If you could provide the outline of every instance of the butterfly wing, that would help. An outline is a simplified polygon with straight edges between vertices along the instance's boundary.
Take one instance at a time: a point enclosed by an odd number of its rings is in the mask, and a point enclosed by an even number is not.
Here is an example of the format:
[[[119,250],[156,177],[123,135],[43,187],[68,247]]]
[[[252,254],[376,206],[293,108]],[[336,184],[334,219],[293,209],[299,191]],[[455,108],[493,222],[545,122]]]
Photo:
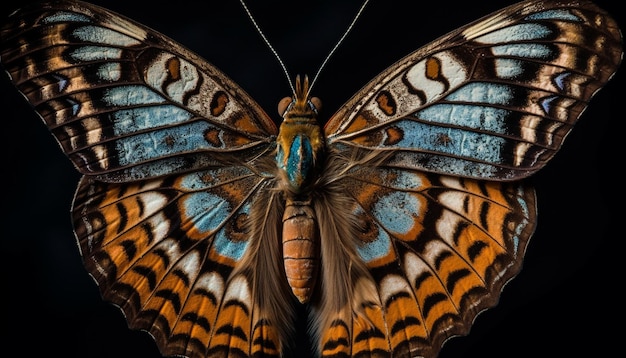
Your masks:
[[[518,182],[495,182],[425,173],[420,171],[380,166],[374,168],[355,168],[343,178],[345,191],[350,193],[358,204],[353,213],[363,224],[358,236],[357,254],[367,267],[379,295],[373,300],[370,295],[356,295],[357,302],[352,303],[354,307],[364,307],[360,314],[343,317],[339,315],[332,320],[333,324],[322,337],[322,351],[324,356],[333,357],[348,353],[355,356],[386,352],[394,357],[436,356],[443,342],[452,336],[466,334],[476,315],[483,310],[496,304],[502,287],[520,269],[527,242],[535,227],[536,208],[534,190]]]
[[[248,168],[240,166],[224,167],[219,166],[184,174],[122,184],[97,181],[87,176],[83,177],[77,191],[72,212],[75,229],[85,266],[98,283],[104,299],[117,305],[123,310],[131,328],[147,330],[151,333],[164,355],[182,355],[190,357],[222,356],[245,357],[261,352],[269,356],[277,355],[280,344],[275,332],[265,325],[258,313],[252,286],[247,275],[233,273],[251,245],[251,236],[245,224],[249,219],[253,203],[253,192],[265,182]],[[268,351],[268,345],[259,342],[272,342],[273,346]]]
[[[126,18],[89,4],[77,2],[50,2],[22,10],[5,24],[2,31],[3,50],[2,63],[14,82],[50,128],[61,147],[81,173],[97,176],[99,180],[119,182],[157,177],[162,175],[188,171],[216,164],[217,158],[249,160],[268,148],[277,130],[274,124],[252,99],[220,71],[170,39]]]
[[[344,162],[342,172],[326,173],[329,182],[336,180],[342,183],[342,191],[355,199],[354,213],[363,223],[356,251],[370,273],[378,297],[364,296],[352,306],[365,308],[361,314],[339,315],[328,320],[329,326],[322,329],[321,349],[325,356],[391,354],[395,357],[435,356],[445,340],[452,336],[466,334],[477,314],[496,303],[503,285],[519,271],[526,245],[534,229],[536,218],[534,191],[515,181],[536,172],[554,155],[595,92],[607,82],[616,70],[622,58],[621,36],[616,23],[603,11],[587,1],[526,1],[504,9],[449,34],[409,55],[377,76],[332,117],[325,128],[331,153]]]
[[[426,171],[481,179],[512,180],[528,176],[540,169],[556,152],[593,95],[609,80],[622,60],[621,33],[614,20],[588,1],[525,1],[507,8],[457,30],[412,53],[377,76],[331,118],[324,129],[330,146],[368,151],[386,151],[395,153],[387,159],[393,165]]]
[[[166,37],[119,15],[86,3],[55,1],[23,9],[12,15],[2,29],[2,63],[15,84],[40,115],[76,168],[85,175],[79,184],[72,211],[76,234],[86,267],[98,283],[103,296],[123,309],[131,327],[150,331],[163,354],[202,357],[213,354],[245,357],[255,354],[277,355],[281,346],[275,332],[258,312],[249,275],[233,273],[249,249],[252,239],[246,223],[253,208],[255,192],[271,183],[271,176],[257,164],[269,160],[276,128],[270,119],[241,89],[214,67]]]

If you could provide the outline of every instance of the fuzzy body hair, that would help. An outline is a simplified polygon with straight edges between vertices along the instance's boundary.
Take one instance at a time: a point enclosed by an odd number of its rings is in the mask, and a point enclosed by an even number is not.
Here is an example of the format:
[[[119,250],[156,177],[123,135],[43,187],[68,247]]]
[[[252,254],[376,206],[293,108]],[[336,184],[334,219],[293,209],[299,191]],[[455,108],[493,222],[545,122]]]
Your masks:
[[[329,152],[321,176],[314,185],[309,195],[311,207],[319,234],[320,262],[317,282],[310,300],[309,330],[314,342],[321,342],[323,336],[338,318],[344,322],[354,322],[361,314],[365,306],[380,305],[380,299],[375,283],[366,266],[357,254],[358,232],[362,226],[354,213],[357,204],[354,198],[345,195],[345,174],[355,165],[374,165],[381,162],[384,155],[378,154],[345,156],[334,152]],[[244,272],[250,280],[258,317],[265,319],[273,326],[283,347],[288,346],[289,339],[294,332],[292,328],[295,317],[294,305],[297,301],[288,283],[283,261],[282,238],[282,220],[287,202],[294,200],[294,194],[278,175],[257,191],[248,226],[251,240],[250,249],[233,274]],[[272,163],[267,163],[267,170],[271,168]],[[322,346],[315,349],[320,353]]]

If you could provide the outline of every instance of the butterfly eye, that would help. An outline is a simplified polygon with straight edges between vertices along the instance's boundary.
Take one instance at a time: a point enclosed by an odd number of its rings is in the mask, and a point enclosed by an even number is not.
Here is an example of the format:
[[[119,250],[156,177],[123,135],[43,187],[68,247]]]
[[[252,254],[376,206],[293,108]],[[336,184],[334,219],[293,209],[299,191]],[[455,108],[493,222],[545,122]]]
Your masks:
[[[312,103],[313,109],[317,112],[319,112],[321,110],[322,104],[321,100],[317,97],[311,97],[310,100],[311,105]]]
[[[281,99],[278,105],[278,112],[281,117],[282,117],[288,108],[289,106],[293,101],[294,100],[290,97],[283,97],[285,98]]]

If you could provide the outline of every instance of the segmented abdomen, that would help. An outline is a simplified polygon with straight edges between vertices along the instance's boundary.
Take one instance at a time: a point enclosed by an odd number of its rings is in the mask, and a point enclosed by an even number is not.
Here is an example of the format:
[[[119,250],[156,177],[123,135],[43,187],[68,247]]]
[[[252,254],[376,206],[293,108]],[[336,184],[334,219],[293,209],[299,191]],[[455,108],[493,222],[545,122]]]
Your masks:
[[[292,291],[301,303],[308,302],[316,282],[318,269],[320,260],[319,247],[319,237],[317,224],[313,210],[310,205],[310,201],[293,201],[288,199],[283,217],[283,231],[282,236],[284,265],[287,279]]]

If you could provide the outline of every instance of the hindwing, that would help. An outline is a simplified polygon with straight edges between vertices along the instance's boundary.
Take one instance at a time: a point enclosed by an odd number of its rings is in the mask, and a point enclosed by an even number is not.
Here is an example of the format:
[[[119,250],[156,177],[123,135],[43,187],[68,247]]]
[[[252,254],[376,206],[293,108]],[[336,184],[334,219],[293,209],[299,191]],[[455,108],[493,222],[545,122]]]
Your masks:
[[[265,181],[245,167],[232,166],[206,169],[183,175],[175,175],[149,180],[121,184],[96,181],[88,177],[82,179],[77,192],[73,212],[75,230],[86,267],[99,284],[104,298],[114,303],[123,309],[131,327],[150,331],[164,354],[197,357],[219,355],[247,357],[253,353],[276,354],[280,344],[274,331],[261,319],[249,279],[246,275],[233,273],[237,265],[247,253],[253,240],[247,224],[253,204],[253,192]],[[265,344],[254,343],[258,335],[264,336]],[[267,352],[267,342],[273,345]]]
[[[324,355],[335,357],[345,354],[359,356],[371,351],[390,352],[392,357],[432,357],[436,355],[444,341],[453,336],[466,334],[478,313],[496,304],[503,285],[519,271],[527,243],[535,228],[536,212],[534,190],[518,182],[494,182],[430,174],[415,170],[399,169],[381,165],[374,168],[356,168],[344,177],[346,191],[352,195],[356,203],[354,213],[363,225],[359,233],[358,255],[368,268],[377,292],[375,301],[366,299],[352,304],[364,308],[362,315],[338,316],[335,323],[342,322],[346,329],[342,332],[333,331],[323,337],[322,347]]]

